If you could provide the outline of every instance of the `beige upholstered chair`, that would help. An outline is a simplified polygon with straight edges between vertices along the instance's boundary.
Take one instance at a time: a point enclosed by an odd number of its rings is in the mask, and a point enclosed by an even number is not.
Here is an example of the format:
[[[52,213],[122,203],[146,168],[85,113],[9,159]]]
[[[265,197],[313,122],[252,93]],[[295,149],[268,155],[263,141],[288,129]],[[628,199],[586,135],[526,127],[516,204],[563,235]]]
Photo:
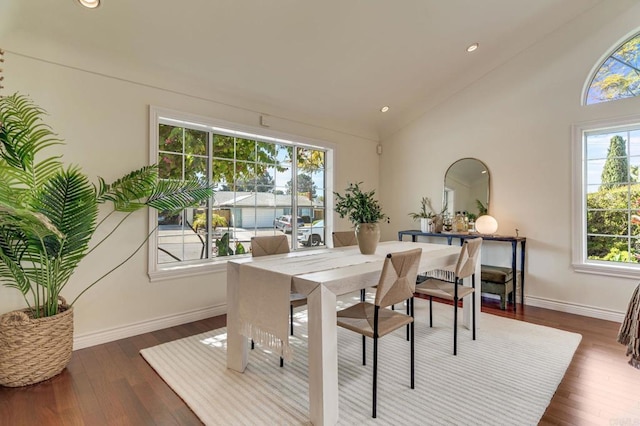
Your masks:
[[[253,257],[259,257],[261,256],[290,253],[288,237],[285,235],[276,235],[272,236],[251,237],[251,252]],[[292,292],[290,295],[290,333],[292,336],[294,332],[293,325],[293,310],[297,307],[307,305],[307,297],[301,294]],[[281,367],[283,364],[283,358],[280,359]],[[252,341],[252,350],[254,345]]]
[[[441,278],[427,277],[420,277],[416,286],[415,292],[421,294],[429,296],[430,318],[430,328],[433,323],[432,302],[434,297],[453,301],[454,317],[454,333],[453,354],[457,356],[457,325],[458,301],[464,297],[475,292],[475,271],[478,260],[479,250],[482,243],[482,238],[475,238],[464,241],[455,268],[451,271],[437,271]],[[475,297],[472,296],[472,331],[473,341],[476,337]],[[472,283],[471,287],[462,285],[463,279],[471,276]],[[446,279],[447,272],[452,276],[450,280]]]
[[[414,338],[413,315],[413,296],[421,252],[421,248],[400,252],[388,254],[385,260],[377,287],[374,303],[362,302],[337,312],[337,324],[362,335],[363,345],[363,365],[366,365],[366,336],[373,339],[373,418],[377,416],[377,372],[378,338],[386,335],[406,325],[410,325],[411,383],[411,389],[414,389]],[[407,300],[409,315],[383,308]]]
[[[358,243],[356,238],[355,231],[337,231],[332,233],[333,247],[343,247],[357,245]]]

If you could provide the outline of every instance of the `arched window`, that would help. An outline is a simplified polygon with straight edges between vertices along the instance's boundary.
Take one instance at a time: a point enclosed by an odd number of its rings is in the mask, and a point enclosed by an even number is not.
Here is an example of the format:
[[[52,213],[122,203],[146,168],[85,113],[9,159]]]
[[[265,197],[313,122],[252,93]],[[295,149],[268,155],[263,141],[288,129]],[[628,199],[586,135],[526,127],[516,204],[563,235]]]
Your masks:
[[[640,34],[637,34],[617,48],[603,63],[592,78],[586,97],[586,105],[632,97],[640,95]]]

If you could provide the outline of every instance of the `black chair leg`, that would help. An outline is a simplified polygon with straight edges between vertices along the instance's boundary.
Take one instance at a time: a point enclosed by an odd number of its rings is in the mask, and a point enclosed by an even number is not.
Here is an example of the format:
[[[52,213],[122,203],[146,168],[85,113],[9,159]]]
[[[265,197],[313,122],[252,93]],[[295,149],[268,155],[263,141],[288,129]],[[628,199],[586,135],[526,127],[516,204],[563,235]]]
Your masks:
[[[453,302],[454,312],[454,335],[453,352],[453,356],[457,355],[457,332],[458,302],[458,298],[454,298]]]
[[[472,301],[472,332],[473,340],[476,340],[476,297],[475,292],[471,293]],[[475,291],[475,274],[473,274],[472,277],[472,286]]]
[[[294,334],[294,326],[293,322],[294,322],[293,316],[294,312],[293,311],[293,305],[290,304],[290,335],[293,336]]]
[[[282,368],[284,365],[284,360],[282,356],[280,358],[280,367]]]
[[[429,313],[430,327],[434,326],[433,325],[433,308],[432,301],[433,299],[431,295],[429,298],[429,308],[430,312]]]
[[[362,361],[362,365],[366,365],[366,338],[363,334],[362,339],[362,352],[363,356]]]
[[[373,361],[373,410],[372,417],[376,419],[377,413],[377,346],[378,348],[377,338],[374,338]]]
[[[406,301],[407,307],[407,315],[411,316],[411,309],[409,299]],[[407,325],[406,330],[406,340],[409,341],[410,339],[410,329],[409,325]]]
[[[366,291],[365,289],[361,289],[360,294],[360,301],[363,302],[365,301]]]
[[[415,383],[414,379],[415,375],[415,371],[414,340],[414,325],[415,321],[410,324],[411,333],[410,346],[411,355],[410,353],[411,365],[411,371],[410,375],[411,381],[411,389],[415,389]]]
[[[255,340],[251,339],[251,350],[253,350],[255,345],[254,341]]]

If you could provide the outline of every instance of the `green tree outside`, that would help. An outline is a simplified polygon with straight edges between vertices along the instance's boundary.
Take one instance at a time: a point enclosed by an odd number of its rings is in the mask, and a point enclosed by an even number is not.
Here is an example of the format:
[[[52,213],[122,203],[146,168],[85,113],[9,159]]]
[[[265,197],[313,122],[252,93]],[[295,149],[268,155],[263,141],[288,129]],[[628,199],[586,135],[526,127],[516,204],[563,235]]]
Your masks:
[[[305,174],[298,175],[297,184],[298,194],[305,194],[310,200],[315,199],[316,195],[316,186],[312,179],[311,175]],[[287,183],[287,194],[292,194],[292,180]]]
[[[601,179],[602,183],[599,190],[604,190],[616,188],[621,183],[627,183],[629,180],[629,168],[626,147],[626,142],[621,136],[617,135],[611,138],[606,161],[602,172]]]

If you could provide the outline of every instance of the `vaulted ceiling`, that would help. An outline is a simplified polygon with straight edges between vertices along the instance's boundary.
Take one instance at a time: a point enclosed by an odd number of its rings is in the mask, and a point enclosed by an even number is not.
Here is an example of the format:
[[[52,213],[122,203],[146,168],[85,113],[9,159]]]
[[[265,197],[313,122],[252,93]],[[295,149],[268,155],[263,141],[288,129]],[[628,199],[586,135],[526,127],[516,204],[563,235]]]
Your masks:
[[[243,108],[355,134],[375,140],[396,130],[594,6],[602,0],[183,0],[102,0],[102,6],[93,10],[84,9],[74,0],[1,0],[0,12],[0,46],[11,52],[118,78],[175,91]],[[467,53],[465,48],[476,41],[480,46],[474,53]],[[391,108],[386,114],[379,111],[385,104]]]

